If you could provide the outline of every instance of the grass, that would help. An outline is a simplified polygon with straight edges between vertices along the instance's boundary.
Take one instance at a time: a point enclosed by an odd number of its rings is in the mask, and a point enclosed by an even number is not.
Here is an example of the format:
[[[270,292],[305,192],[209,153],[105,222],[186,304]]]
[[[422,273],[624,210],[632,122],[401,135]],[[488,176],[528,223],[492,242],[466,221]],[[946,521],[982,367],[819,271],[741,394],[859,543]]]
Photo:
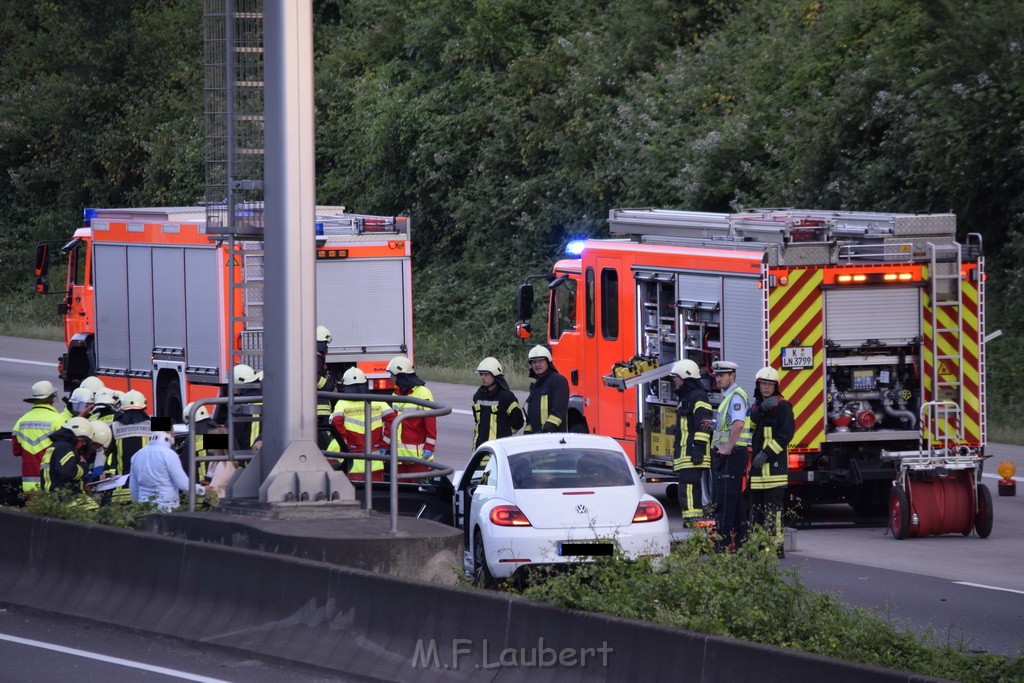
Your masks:
[[[618,558],[603,558],[569,572],[536,573],[520,592],[527,597],[578,610],[606,613],[711,634],[732,637],[921,674],[960,681],[999,681],[1024,680],[1024,657],[1009,658],[988,654],[971,654],[962,642],[951,645],[936,642],[934,633],[919,635],[868,610],[844,607],[834,595],[812,591],[803,585],[796,570],[781,570],[774,552],[765,552],[767,537],[763,530],[755,530],[748,542],[735,554],[714,554],[712,539],[702,532],[679,544],[659,571],[653,571],[647,562],[628,562]]]

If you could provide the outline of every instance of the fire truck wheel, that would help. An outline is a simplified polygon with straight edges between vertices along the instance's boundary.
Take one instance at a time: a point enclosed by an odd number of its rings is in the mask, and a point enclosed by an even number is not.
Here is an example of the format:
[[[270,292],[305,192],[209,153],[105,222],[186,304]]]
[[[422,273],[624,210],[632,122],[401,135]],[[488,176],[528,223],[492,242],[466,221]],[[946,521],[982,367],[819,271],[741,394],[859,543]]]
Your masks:
[[[910,508],[908,496],[902,485],[897,484],[893,486],[890,496],[889,517],[890,527],[894,538],[901,540],[907,537],[910,527]]]
[[[474,537],[473,554],[473,580],[475,585],[482,588],[488,588],[492,587],[494,583],[494,579],[487,565],[486,557],[483,539],[479,530],[477,530]]]
[[[176,379],[172,379],[168,384],[165,390],[159,415],[172,417],[175,422],[181,417],[184,408],[181,397],[180,382]]]
[[[991,495],[987,487],[983,484],[978,484],[977,488],[978,508],[974,523],[975,530],[981,538],[988,538],[992,531],[993,525],[993,504]]]

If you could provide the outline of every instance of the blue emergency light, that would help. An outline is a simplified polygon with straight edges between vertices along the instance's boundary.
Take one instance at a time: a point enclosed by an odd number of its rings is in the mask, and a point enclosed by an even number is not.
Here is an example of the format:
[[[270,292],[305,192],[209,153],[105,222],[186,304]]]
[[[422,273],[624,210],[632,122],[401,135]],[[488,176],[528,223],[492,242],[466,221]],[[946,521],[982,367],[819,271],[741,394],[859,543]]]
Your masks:
[[[565,248],[565,254],[568,256],[577,257],[581,255],[585,247],[585,240],[573,240],[568,242]]]

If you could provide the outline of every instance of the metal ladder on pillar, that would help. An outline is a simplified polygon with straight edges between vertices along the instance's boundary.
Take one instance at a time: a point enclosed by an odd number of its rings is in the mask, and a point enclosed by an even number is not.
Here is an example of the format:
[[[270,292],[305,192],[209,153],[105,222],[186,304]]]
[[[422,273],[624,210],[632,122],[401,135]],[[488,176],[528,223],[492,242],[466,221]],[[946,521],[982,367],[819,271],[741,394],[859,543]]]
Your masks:
[[[963,293],[961,277],[962,261],[962,251],[960,243],[938,244],[927,242],[929,261],[929,282],[932,366],[931,371],[932,391],[931,402],[950,402],[962,407],[962,392],[964,379],[962,330],[963,326]],[[963,420],[959,409],[955,414],[946,413],[945,419],[955,422],[955,435],[962,442],[964,437]],[[952,349],[943,348],[950,343],[949,334],[954,338]]]

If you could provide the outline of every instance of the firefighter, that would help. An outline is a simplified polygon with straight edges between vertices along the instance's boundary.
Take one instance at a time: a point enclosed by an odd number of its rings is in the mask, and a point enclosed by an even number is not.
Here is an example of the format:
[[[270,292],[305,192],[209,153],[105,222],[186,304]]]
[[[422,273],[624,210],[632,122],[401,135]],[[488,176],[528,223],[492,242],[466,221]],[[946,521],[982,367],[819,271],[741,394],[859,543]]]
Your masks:
[[[678,496],[684,521],[691,525],[704,517],[703,504],[703,480],[709,471],[710,463],[709,451],[713,414],[707,393],[700,381],[700,369],[694,361],[685,358],[673,364],[670,375],[678,402],[676,432],[673,453],[674,457],[673,468],[678,477]]]
[[[524,426],[525,418],[514,393],[510,390],[504,377],[501,363],[492,356],[482,360],[477,369],[482,384],[473,397],[474,429],[474,449],[489,440],[513,435]]]
[[[218,434],[227,434],[227,430],[213,419],[208,409],[204,404],[195,410],[195,449],[197,459],[202,457],[218,455],[226,455],[226,450],[209,448],[205,438],[207,435]],[[210,463],[196,461],[196,480],[203,484],[209,484],[214,469],[226,464],[222,462]],[[182,420],[187,423],[193,403],[189,403],[183,410]],[[187,446],[181,453],[182,464],[187,473],[188,459]],[[226,437],[223,437],[223,441],[226,445]]]
[[[384,417],[384,446],[388,449],[393,438],[398,444],[398,455],[432,460],[437,438],[436,418],[432,417],[407,419],[399,425],[398,434],[392,434],[392,423],[398,412],[410,410],[426,410],[412,404],[396,402],[392,404],[393,412]],[[433,402],[432,392],[426,387],[424,381],[416,375],[412,361],[404,356],[396,356],[388,363],[387,368],[395,385],[394,395],[407,396]]]
[[[567,432],[567,418],[569,394],[568,382],[553,365],[550,351],[544,346],[538,345],[529,350],[528,359],[531,368],[529,375],[534,381],[530,388],[526,410],[526,424],[524,433],[558,432]]]
[[[90,421],[94,421],[98,420],[103,422],[112,423],[118,411],[118,406],[120,395],[119,393],[109,389],[102,389],[95,392],[94,400],[94,404],[87,416]]]
[[[89,376],[80,382],[79,387],[89,389],[94,393],[106,388],[102,380],[95,376]]]
[[[68,409],[66,412],[70,413],[70,417],[86,416],[93,406],[95,393],[93,390],[80,386],[73,391],[68,402]]]
[[[83,417],[75,417],[68,421],[52,435],[53,441],[45,455],[42,469],[43,477],[43,490],[48,491],[60,491],[83,492],[82,483],[93,467],[93,461],[97,449],[109,447],[111,440],[111,433],[106,424],[95,425],[89,420]]]
[[[746,517],[742,496],[742,484],[748,468],[751,437],[748,395],[736,381],[737,364],[726,361],[715,361],[712,367],[722,398],[717,410],[711,457],[711,469],[714,513],[718,538],[716,542],[716,550],[734,549],[742,542],[745,526]]]
[[[328,345],[334,339],[331,332],[326,326],[320,325],[316,327],[316,352],[317,392],[336,392],[337,384],[327,364]],[[317,397],[317,413],[318,439],[320,448],[330,450],[328,446],[332,439],[330,424],[332,417],[332,406],[330,398],[323,398]]]
[[[40,468],[45,453],[52,443],[51,434],[56,431],[64,424],[65,420],[54,405],[56,390],[50,381],[43,380],[33,384],[30,396],[22,400],[34,406],[14,424],[12,438],[12,451],[14,456],[22,458],[22,492],[40,490]]]
[[[138,390],[130,390],[123,395],[121,402],[122,409],[116,416],[111,426],[114,440],[114,444],[107,454],[105,473],[109,476],[116,476],[130,473],[131,457],[149,441],[151,430],[150,417],[147,413],[147,402],[145,396]],[[131,499],[126,489],[116,489],[113,495],[113,502],[127,502]]]
[[[337,437],[330,442],[327,450],[337,452],[364,453],[367,435],[365,401],[346,399],[337,400],[330,418],[330,424]],[[376,453],[384,450],[384,424],[385,418],[389,423],[394,417],[394,412],[387,403],[379,401],[370,401],[370,451]],[[354,367],[344,372],[342,394],[369,394],[368,381],[364,372],[358,368]],[[363,475],[365,471],[365,459],[356,459],[343,462],[343,466],[351,463],[349,473]],[[374,459],[371,463],[371,472],[384,471],[384,461]]]
[[[752,524],[764,524],[774,541],[777,553],[780,558],[784,557],[784,541],[782,517],[788,480],[788,457],[787,448],[794,434],[795,428],[792,405],[782,397],[779,389],[780,375],[775,369],[769,366],[761,369],[756,375],[756,395],[749,414],[753,423],[752,452],[756,454],[751,464],[750,481],[751,505],[750,519]]]
[[[236,421],[233,428],[236,447],[240,450],[250,450],[259,439],[260,431],[260,423],[259,419],[260,403],[237,404],[234,411],[236,416],[251,416],[254,421]],[[253,368],[246,364],[239,364],[233,367],[234,392],[235,396],[260,396],[261,390],[259,378]]]

